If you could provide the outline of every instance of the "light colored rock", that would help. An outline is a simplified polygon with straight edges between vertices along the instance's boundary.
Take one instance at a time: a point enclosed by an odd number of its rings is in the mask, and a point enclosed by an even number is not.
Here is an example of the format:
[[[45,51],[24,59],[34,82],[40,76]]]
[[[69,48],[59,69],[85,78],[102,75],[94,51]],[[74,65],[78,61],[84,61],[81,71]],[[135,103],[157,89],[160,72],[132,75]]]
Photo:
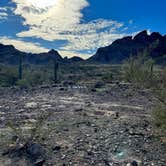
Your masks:
[[[45,104],[40,107],[45,108],[51,108],[53,106],[49,104]]]
[[[38,104],[35,102],[28,102],[30,103],[26,103],[25,106],[27,108],[36,108]]]

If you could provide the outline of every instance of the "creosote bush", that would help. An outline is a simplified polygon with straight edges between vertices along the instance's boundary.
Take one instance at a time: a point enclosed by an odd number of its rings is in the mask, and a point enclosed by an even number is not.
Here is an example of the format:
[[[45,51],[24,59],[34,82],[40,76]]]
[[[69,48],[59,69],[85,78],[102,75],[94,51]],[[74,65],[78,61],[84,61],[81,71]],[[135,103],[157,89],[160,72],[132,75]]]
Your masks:
[[[24,74],[23,79],[17,81],[16,84],[18,86],[22,88],[27,88],[37,86],[44,84],[49,83],[54,79],[51,77],[49,71],[48,73],[43,71],[38,71],[38,70],[36,71],[24,71]]]
[[[15,85],[18,78],[17,68],[13,67],[7,67],[3,65],[1,65],[0,68],[0,86],[11,86]]]
[[[24,161],[28,164],[26,165],[41,165],[41,163],[44,163],[49,154],[49,149],[51,149],[50,145],[46,146],[44,146],[45,141],[49,138],[50,134],[55,128],[49,126],[48,119],[53,113],[54,112],[50,112],[48,113],[44,113],[35,120],[37,121],[33,122],[29,121],[25,122],[10,120],[6,125],[6,129],[2,135],[2,133],[0,134],[1,140],[1,146],[3,150],[2,155],[13,159],[13,158],[18,159],[18,157],[25,160]]]
[[[158,127],[162,130],[163,134],[166,134],[166,105],[164,104],[160,104],[154,108],[153,114],[156,126]]]
[[[143,56],[138,56],[140,57],[133,58],[133,57],[129,59],[129,60],[125,62],[124,67],[124,78],[126,81],[141,85],[145,86],[149,86],[153,81],[154,77],[153,67],[154,63],[153,60],[149,59],[148,58]]]
[[[20,145],[24,145],[23,146],[29,143],[42,143],[44,137],[45,138],[49,136],[50,129],[51,130],[53,129],[48,127],[47,126],[47,122],[48,118],[53,114],[51,113],[45,113],[38,117],[36,121],[31,124],[25,124],[25,125],[20,122],[15,121],[17,122],[10,121],[7,123],[7,127],[9,128],[11,132],[10,133],[12,136],[12,140],[8,140],[16,144],[15,146],[17,146],[14,148],[19,148]],[[30,126],[26,129],[26,125]],[[13,141],[13,138],[17,138],[15,139]]]
[[[138,86],[151,89],[151,90],[156,98],[159,100],[159,104],[154,108],[153,113],[154,121],[157,127],[159,127],[166,135],[166,68],[161,68],[157,71],[154,70],[154,62],[146,56],[145,55],[139,56],[138,58],[138,56],[135,58],[130,58],[124,65],[124,79],[129,82],[133,83]]]

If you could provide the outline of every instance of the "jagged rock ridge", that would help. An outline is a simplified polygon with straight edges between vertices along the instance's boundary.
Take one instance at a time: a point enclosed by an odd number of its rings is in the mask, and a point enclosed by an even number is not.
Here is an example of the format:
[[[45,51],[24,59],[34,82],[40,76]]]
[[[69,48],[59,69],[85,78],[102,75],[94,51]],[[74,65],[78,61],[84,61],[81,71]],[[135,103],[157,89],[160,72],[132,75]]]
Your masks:
[[[22,55],[24,63],[37,64],[48,64],[51,60],[55,60],[59,62],[66,63],[70,63],[74,62],[83,61],[83,59],[78,57],[68,58],[62,58],[62,56],[57,51],[53,49],[47,52],[43,53],[36,54],[30,53],[20,52],[22,51],[17,50],[14,46],[10,45],[6,45],[0,44],[0,63],[9,64],[18,64],[19,60],[19,56]]]
[[[149,36],[146,30],[139,33],[134,37],[130,36],[125,37],[121,39],[119,39],[113,42],[111,45],[104,47],[98,49],[95,55],[88,59],[88,61],[103,63],[121,63],[125,60],[129,58],[130,56],[134,56],[138,55],[138,53],[142,52],[146,49],[148,53],[148,56],[152,58],[156,63],[161,64],[166,63],[166,35],[164,36],[157,32],[154,32],[150,35]]]

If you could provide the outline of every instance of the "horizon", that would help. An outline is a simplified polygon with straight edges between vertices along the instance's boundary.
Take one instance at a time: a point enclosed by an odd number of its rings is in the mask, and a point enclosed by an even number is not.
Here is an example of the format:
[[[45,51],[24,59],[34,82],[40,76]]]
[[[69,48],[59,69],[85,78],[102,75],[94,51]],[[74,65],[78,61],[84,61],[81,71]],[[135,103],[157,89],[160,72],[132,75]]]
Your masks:
[[[86,59],[94,55],[98,48],[110,45],[115,40],[128,36],[132,36],[145,29],[150,33],[153,32],[158,32],[163,35],[166,34],[166,30],[164,28],[166,23],[164,21],[166,13],[158,12],[157,11],[164,11],[164,6],[166,3],[162,0],[155,2],[154,0],[149,3],[142,0],[133,2],[130,0],[126,3],[121,0],[116,1],[114,0],[106,0],[105,3],[101,2],[94,2],[91,0],[69,0],[66,2],[63,0],[48,0],[46,1],[42,0],[38,1],[32,0],[3,0],[0,4],[0,43],[7,45],[12,45],[17,49],[25,52],[38,53],[47,52],[52,49],[57,50],[63,57],[67,56],[68,57],[78,56],[84,59]],[[156,8],[156,12],[154,12]]]
[[[29,54],[37,54],[44,53],[48,53],[53,50],[53,51],[57,51],[62,58],[68,58],[69,59],[75,57],[79,57],[83,59],[83,60],[87,60],[95,55],[93,54],[91,55],[87,58],[86,58],[79,56],[75,55],[70,57],[66,56],[62,56],[59,52],[60,51],[53,49],[55,48],[52,48],[50,49],[45,52],[36,53],[23,51],[22,52]],[[146,31],[148,36],[149,36],[153,33],[158,33],[162,36],[164,37],[165,36],[166,36],[166,35],[164,35],[163,35],[158,32],[151,32],[147,30],[143,30],[135,34],[129,36],[125,36],[121,38],[116,39],[115,41],[121,39],[122,39],[126,37],[132,37],[133,40],[134,38],[134,37],[138,35],[140,33]],[[10,45],[10,44],[6,44],[0,43],[0,44],[7,45],[5,46]],[[17,48],[13,45],[11,43],[11,46],[13,46],[16,50]],[[102,46],[98,48],[95,53],[96,53],[99,48],[102,48]],[[110,45],[112,44],[111,42]],[[19,48],[18,50],[20,51]],[[106,45],[105,47],[107,47]]]

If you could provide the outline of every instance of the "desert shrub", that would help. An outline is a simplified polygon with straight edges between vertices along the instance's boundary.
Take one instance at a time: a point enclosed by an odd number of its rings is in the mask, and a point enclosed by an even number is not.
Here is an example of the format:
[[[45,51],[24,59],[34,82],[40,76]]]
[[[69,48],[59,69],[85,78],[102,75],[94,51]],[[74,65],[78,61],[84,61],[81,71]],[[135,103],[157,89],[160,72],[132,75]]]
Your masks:
[[[166,67],[162,68],[160,72],[158,74],[158,78],[160,85],[164,85],[162,86],[166,87]]]
[[[16,85],[22,87],[26,87],[37,86],[39,85],[53,83],[54,81],[54,76],[52,68],[52,65],[50,68],[46,66],[38,66],[30,65],[24,64],[26,65],[23,65],[24,70],[22,72],[22,79],[19,79],[19,77],[18,66],[10,66],[0,65],[0,86],[12,86]]]
[[[34,71],[32,72],[26,71],[25,70],[23,79],[17,81],[16,84],[18,86],[22,88],[34,87],[35,86],[41,85],[45,83],[49,83],[49,80],[50,82],[52,78],[49,77],[49,73],[47,76],[47,73],[40,71]]]
[[[162,130],[162,133],[166,135],[166,68],[163,68],[159,70],[157,74],[156,80],[156,84],[153,86],[151,88],[155,96],[159,101],[159,104],[154,108],[153,113],[154,121],[157,127]]]
[[[14,67],[7,67],[3,66],[2,68],[1,66],[0,77],[0,86],[11,86],[15,85],[16,82],[18,78],[18,73],[16,68]]]
[[[157,127],[159,127],[164,133],[165,135],[166,133],[166,105],[164,104],[159,104],[159,105],[155,107],[153,111],[154,121]]]
[[[31,85],[28,83],[30,82],[25,79],[20,79],[22,80],[18,80],[16,83],[16,85],[20,87],[21,88],[29,88]]]
[[[166,86],[160,85],[161,86],[157,85],[155,86],[157,87],[153,87],[153,90],[152,88],[154,95],[155,93],[156,98],[158,98],[158,100],[166,105]]]
[[[124,67],[124,79],[127,81],[135,83],[140,85],[149,86],[149,83],[152,83],[154,79],[153,80],[154,75],[153,68],[153,63],[154,63],[152,59],[147,58],[143,56],[138,56],[140,57],[133,58],[133,57],[129,59],[129,60],[125,62]]]
[[[163,68],[157,71],[154,71],[153,68],[153,61],[144,56],[142,56],[135,58],[131,58],[125,63],[124,70],[124,79],[128,81],[136,84],[145,88],[148,88],[152,90],[154,96],[158,99],[159,103],[154,109],[153,113],[154,121],[154,122],[157,126],[159,128],[166,133],[166,68]]]
[[[39,72],[35,72],[33,73],[28,73],[26,77],[25,75],[26,80],[28,81],[31,86],[39,85],[43,83],[44,81],[45,80],[43,75],[41,75],[43,74]]]
[[[2,134],[0,134],[1,139],[0,143],[4,143],[0,146],[5,150],[3,150],[2,155],[13,159],[14,158],[23,158],[27,161],[28,165],[43,165],[44,162],[48,155],[50,147],[50,145],[44,146],[43,145],[48,138],[49,138],[50,134],[51,131],[54,130],[55,125],[50,126],[47,120],[53,114],[51,113],[44,113],[38,118],[37,118],[35,122],[22,122],[17,120],[15,121],[10,121],[6,124],[7,130]]]
[[[155,77],[155,82],[156,82],[154,85],[153,83],[151,87],[150,87],[158,100],[162,103],[166,105],[166,66],[165,68],[161,68],[157,73]]]
[[[30,126],[32,127],[25,129],[24,126],[25,126],[28,124],[24,124],[18,121],[10,121],[7,123],[7,127],[10,129],[10,133],[12,137],[11,138],[12,140],[8,140],[11,141],[11,142],[14,141],[13,143],[15,143],[16,140],[14,140],[13,139],[13,137],[17,138],[17,141],[19,141],[19,144],[23,144],[24,145],[28,143],[29,142],[33,142],[42,143],[44,137],[45,139],[48,135],[49,137],[49,132],[51,132],[52,128],[48,128],[47,123],[48,118],[53,114],[51,113],[44,113],[36,119],[36,122],[30,123],[27,125]]]

